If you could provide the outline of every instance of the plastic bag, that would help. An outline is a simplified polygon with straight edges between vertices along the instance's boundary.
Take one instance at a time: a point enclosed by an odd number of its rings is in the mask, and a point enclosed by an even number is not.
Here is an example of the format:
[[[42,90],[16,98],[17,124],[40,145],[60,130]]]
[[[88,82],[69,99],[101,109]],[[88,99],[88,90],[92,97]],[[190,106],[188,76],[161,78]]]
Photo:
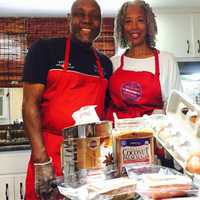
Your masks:
[[[111,179],[99,181],[88,184],[88,186],[87,186],[89,194],[93,194],[94,196],[93,198],[95,199],[105,197],[103,198],[116,199],[125,199],[133,197],[134,192],[136,184],[136,183],[133,179],[129,179],[126,177],[123,177],[119,178]]]
[[[73,200],[115,200],[119,199],[119,200],[123,199],[124,200],[128,199],[133,198],[136,185],[136,182],[132,179],[130,179],[126,177],[122,177],[120,178],[110,179],[106,179],[92,182],[78,188],[71,188],[67,187],[64,185],[60,185],[59,187],[59,191],[65,196]]]
[[[137,179],[137,183],[136,192],[137,192],[141,195],[147,198],[159,199],[176,197],[183,196],[194,195],[198,193],[198,189],[193,185],[192,181],[188,176],[184,175],[177,171],[173,169],[168,168],[157,165],[127,165],[126,168],[129,178]]]

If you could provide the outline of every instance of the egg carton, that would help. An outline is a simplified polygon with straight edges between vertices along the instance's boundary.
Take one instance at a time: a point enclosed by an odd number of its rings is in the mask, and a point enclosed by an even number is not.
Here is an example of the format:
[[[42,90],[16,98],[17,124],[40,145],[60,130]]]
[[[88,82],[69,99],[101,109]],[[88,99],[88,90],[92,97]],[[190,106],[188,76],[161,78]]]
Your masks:
[[[166,114],[174,126],[181,132],[193,137],[197,140],[200,141],[200,106],[196,104],[192,103],[191,99],[190,99],[183,93],[173,90],[168,101],[166,109]]]
[[[171,94],[169,100],[167,104],[166,111],[167,126],[163,128],[160,132],[158,132],[155,136],[158,141],[171,155],[184,170],[186,166],[186,162],[188,158],[191,154],[193,152],[199,151],[200,147],[200,106],[196,104],[192,103],[190,99],[182,93],[174,90]]]

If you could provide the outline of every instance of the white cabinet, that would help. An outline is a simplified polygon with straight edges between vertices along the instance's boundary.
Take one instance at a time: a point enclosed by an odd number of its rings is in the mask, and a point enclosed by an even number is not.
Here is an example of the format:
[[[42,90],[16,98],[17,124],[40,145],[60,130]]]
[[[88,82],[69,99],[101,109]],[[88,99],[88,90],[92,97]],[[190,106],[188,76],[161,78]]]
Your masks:
[[[13,177],[12,176],[8,176],[4,175],[6,176],[0,176],[0,199],[3,200],[12,200],[16,199],[13,197],[15,196],[14,187]]]
[[[25,185],[26,171],[30,155],[30,151],[12,151],[8,152],[0,152],[0,164],[1,162],[0,169],[0,200],[24,200],[25,190]]]
[[[0,199],[3,200],[24,200],[25,190],[25,174],[21,174],[17,175],[1,175],[0,178]]]
[[[168,51],[174,54],[178,59],[181,58],[196,58],[200,60],[200,14],[180,13],[173,13],[167,12],[163,13],[161,12],[157,14],[157,19],[156,17],[158,27],[157,48],[161,50]]]
[[[15,175],[14,178],[14,187],[15,193],[14,191],[15,196],[15,200],[24,200],[25,192],[25,184],[26,174],[23,174],[19,175]]]
[[[193,28],[194,42],[195,54],[199,56],[200,56],[200,14],[195,14],[191,17],[193,17],[193,24],[194,24]]]

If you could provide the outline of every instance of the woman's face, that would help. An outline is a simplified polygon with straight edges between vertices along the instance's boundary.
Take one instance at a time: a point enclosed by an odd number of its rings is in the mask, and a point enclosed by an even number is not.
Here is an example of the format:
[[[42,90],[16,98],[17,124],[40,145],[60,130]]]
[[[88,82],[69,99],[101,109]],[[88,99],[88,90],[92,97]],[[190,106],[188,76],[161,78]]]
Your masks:
[[[138,46],[145,44],[146,40],[145,39],[147,30],[146,25],[146,19],[144,11],[137,5],[129,5],[127,8],[127,10],[124,21],[123,27],[124,35],[129,44],[130,45],[135,47]]]

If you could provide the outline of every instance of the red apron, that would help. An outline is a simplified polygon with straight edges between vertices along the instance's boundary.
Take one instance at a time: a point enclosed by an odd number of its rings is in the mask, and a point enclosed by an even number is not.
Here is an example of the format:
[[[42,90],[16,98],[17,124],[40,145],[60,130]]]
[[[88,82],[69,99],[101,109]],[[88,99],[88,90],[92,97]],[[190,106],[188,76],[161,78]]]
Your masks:
[[[46,89],[43,96],[43,100],[41,105],[41,109],[44,134],[43,135],[45,145],[48,155],[52,157],[54,170],[55,170],[56,176],[61,176],[62,172],[60,158],[60,147],[63,142],[63,138],[61,134],[63,128],[73,125],[74,121],[72,117],[73,112],[79,109],[83,106],[90,105],[97,105],[96,110],[100,118],[102,118],[104,110],[104,103],[105,95],[107,87],[107,81],[103,75],[103,70],[98,57],[95,50],[94,51],[95,56],[99,74],[101,76],[94,76],[81,73],[80,72],[67,70],[68,65],[69,61],[70,49],[70,40],[67,38],[66,45],[64,68],[63,70],[51,70],[48,72],[47,83]],[[32,161],[30,160],[28,168],[27,176],[26,181],[26,200],[36,200],[39,198],[36,197],[34,185],[34,167]]]
[[[154,109],[163,109],[163,104],[159,76],[159,66],[158,51],[156,50],[154,51],[155,63],[155,75],[150,72],[144,71],[129,71],[123,69],[124,63],[124,53],[121,57],[121,62],[120,66],[116,71],[111,77],[109,86],[111,98],[111,102],[108,109],[107,115],[107,119],[114,121],[113,120],[113,112],[117,113],[118,118],[129,118],[140,117],[146,114],[152,114]]]

